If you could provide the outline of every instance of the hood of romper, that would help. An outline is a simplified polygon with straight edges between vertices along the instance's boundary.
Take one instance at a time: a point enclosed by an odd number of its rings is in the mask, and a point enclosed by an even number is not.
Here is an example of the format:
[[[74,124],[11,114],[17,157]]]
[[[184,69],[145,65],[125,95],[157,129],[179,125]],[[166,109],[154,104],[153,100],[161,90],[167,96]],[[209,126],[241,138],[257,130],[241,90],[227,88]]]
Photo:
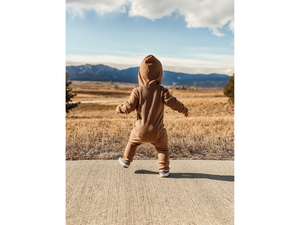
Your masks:
[[[147,55],[143,60],[140,66],[138,74],[138,81],[140,86],[154,85],[156,84],[161,85],[163,76],[163,70],[161,62],[154,56],[152,55]]]

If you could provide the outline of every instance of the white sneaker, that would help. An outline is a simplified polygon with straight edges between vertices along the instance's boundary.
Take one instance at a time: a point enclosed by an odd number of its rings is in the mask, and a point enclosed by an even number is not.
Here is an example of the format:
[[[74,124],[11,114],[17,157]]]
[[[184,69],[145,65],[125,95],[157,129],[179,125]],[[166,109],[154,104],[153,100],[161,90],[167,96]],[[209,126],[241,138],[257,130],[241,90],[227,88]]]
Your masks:
[[[128,168],[130,164],[130,163],[126,161],[121,157],[120,157],[118,161],[119,161],[119,162],[124,168]]]
[[[169,170],[164,170],[166,171],[160,170],[159,171],[159,175],[162,177],[168,177],[169,175]]]

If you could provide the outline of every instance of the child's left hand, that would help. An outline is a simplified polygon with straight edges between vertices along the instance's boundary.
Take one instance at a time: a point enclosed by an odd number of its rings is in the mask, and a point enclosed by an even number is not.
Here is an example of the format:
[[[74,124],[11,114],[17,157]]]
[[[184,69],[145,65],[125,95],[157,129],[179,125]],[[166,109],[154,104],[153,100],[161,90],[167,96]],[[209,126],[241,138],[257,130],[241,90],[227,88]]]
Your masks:
[[[121,105],[117,106],[116,113],[120,113],[120,106]]]

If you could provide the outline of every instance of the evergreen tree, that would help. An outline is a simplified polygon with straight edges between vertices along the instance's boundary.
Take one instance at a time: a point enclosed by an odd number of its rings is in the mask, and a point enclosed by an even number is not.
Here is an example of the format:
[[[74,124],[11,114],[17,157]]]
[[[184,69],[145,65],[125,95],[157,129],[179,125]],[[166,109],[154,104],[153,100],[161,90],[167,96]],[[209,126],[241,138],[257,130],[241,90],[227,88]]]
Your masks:
[[[78,106],[79,103],[80,105],[80,102],[75,102],[74,104],[71,100],[71,98],[75,97],[77,95],[72,93],[71,94],[72,88],[70,88],[71,82],[72,81],[68,81],[68,77],[69,75],[67,71],[66,73],[66,113],[69,113],[70,110]]]
[[[234,73],[233,75],[229,80],[228,84],[224,87],[224,93],[228,98],[229,96],[229,103],[235,104],[234,103]]]

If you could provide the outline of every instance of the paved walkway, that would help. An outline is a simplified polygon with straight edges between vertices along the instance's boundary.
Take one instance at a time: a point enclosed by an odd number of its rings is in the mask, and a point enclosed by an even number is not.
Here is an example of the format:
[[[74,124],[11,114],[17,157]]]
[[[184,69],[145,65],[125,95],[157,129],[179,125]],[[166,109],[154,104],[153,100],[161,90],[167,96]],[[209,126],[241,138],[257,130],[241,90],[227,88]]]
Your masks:
[[[93,224],[136,224],[138,225],[149,224],[157,225],[162,224],[203,224],[207,225],[212,224],[234,224],[234,161],[197,160],[171,160],[170,167],[170,178],[160,178],[157,171],[157,160],[134,160],[128,169],[122,168],[116,160],[83,160],[81,161],[66,161],[66,225]]]
[[[130,98],[96,98],[91,101],[81,101],[81,103],[89,103],[106,102],[119,102],[126,101]],[[179,100],[188,100],[205,99],[216,99],[214,98],[223,99],[228,99],[228,97],[190,97],[186,98],[176,98]]]

